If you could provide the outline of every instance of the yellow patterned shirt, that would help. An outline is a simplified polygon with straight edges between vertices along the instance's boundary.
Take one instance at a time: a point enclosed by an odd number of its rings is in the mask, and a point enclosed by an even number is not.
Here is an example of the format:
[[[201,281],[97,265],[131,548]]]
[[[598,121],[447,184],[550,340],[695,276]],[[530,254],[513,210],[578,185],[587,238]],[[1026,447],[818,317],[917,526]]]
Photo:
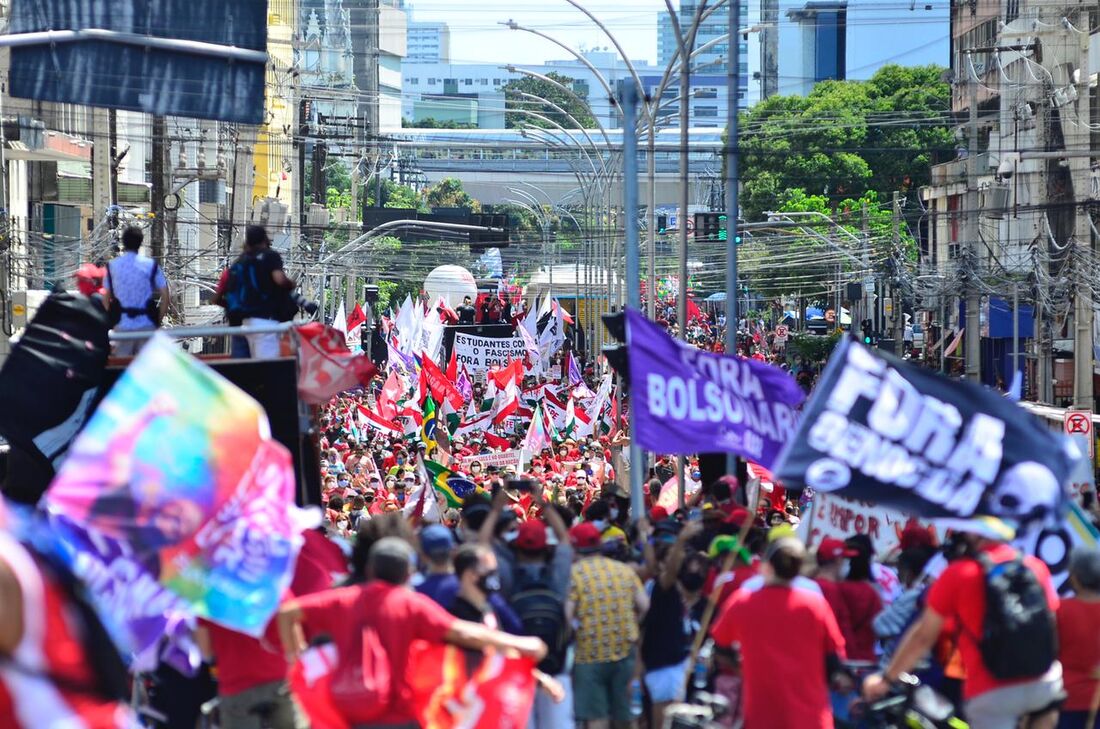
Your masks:
[[[618,661],[628,656],[634,648],[639,633],[638,620],[635,611],[635,594],[643,586],[633,569],[622,563],[598,555],[582,559],[573,565],[570,592],[570,599],[574,607],[574,618],[577,625],[575,653],[575,663],[586,664]]]

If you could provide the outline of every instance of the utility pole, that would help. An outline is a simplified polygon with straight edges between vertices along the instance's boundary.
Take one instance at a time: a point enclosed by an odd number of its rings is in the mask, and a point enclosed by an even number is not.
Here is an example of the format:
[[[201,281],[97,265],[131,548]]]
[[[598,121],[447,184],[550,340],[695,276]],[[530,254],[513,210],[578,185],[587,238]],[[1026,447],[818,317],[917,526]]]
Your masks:
[[[151,125],[151,157],[150,164],[151,186],[151,208],[153,215],[153,223],[150,233],[150,252],[152,257],[162,265],[164,260],[166,231],[164,202],[170,188],[170,163],[168,159],[169,147],[167,140],[167,124],[165,116],[154,116]]]
[[[1089,160],[1087,156],[1075,156],[1066,160],[1070,166],[1075,196],[1075,252],[1077,260],[1074,266],[1076,282],[1074,297],[1074,347],[1073,404],[1075,408],[1092,410],[1095,406],[1093,378],[1093,324],[1094,314],[1091,288],[1092,282],[1079,261],[1089,260],[1093,249],[1088,207],[1084,204],[1089,183]],[[1073,22],[1074,30],[1065,30],[1067,43],[1077,43],[1079,51],[1078,69],[1087,69],[1089,62],[1090,15],[1087,9],[1080,7]],[[1090,129],[1083,125],[1067,125],[1064,130],[1067,151],[1080,151],[1086,154],[1090,147]],[[1077,117],[1087,119],[1090,113],[1088,100],[1090,96],[1088,74],[1081,71],[1077,86]]]
[[[726,332],[725,351],[731,355],[736,352],[738,325],[738,267],[737,234],[739,210],[738,194],[739,176],[739,147],[738,106],[740,82],[739,43],[738,29],[740,14],[741,0],[730,0],[728,28],[729,37],[728,44],[730,51],[727,66],[727,127],[725,196],[727,223],[726,249],[727,261],[725,288],[726,292]],[[735,454],[727,454],[726,474],[736,473],[737,461]]]
[[[622,99],[624,123],[623,127],[624,213],[627,222],[625,232],[625,264],[626,276],[633,284],[627,287],[629,306],[637,311],[640,307],[640,292],[636,283],[640,276],[638,231],[636,226],[638,197],[637,141],[635,119],[638,100],[634,84],[625,84]],[[636,433],[632,433],[630,444],[630,490],[632,514],[636,517],[645,513],[643,487],[643,481],[646,471],[645,459]]]
[[[904,337],[905,325],[900,283],[901,279],[901,273],[900,266],[903,259],[900,255],[901,245],[901,214],[900,193],[896,190],[893,194],[893,249],[896,263],[892,285],[894,340],[894,353],[899,357],[903,356],[904,350]]]
[[[112,146],[110,136],[110,114],[106,108],[92,108],[91,136],[93,145],[92,152],[92,181],[93,225],[98,225],[104,221],[107,209],[113,202],[111,178],[112,156]],[[81,260],[86,259],[86,251],[81,251]]]
[[[230,220],[231,229],[236,231],[238,243],[243,239],[244,229],[250,217],[252,197],[254,169],[253,164],[253,152],[258,128],[250,125],[238,125],[234,154],[233,185]]]
[[[871,298],[874,282],[870,265],[870,246],[869,213],[868,203],[865,201],[861,203],[861,224],[863,248],[862,252],[863,278],[861,282],[862,292],[859,321],[861,322],[865,319],[873,319],[871,303]],[[804,328],[805,310],[800,304],[800,325]],[[853,316],[853,331],[855,324],[855,320]],[[869,280],[872,286],[866,285]]]
[[[970,269],[966,271],[965,284],[966,320],[964,338],[966,379],[975,383],[981,383],[981,345],[980,298],[975,279],[978,274],[979,207],[977,178],[978,134],[977,81],[971,67],[968,71],[969,113],[969,130],[967,168],[967,184],[965,224],[966,266]]]

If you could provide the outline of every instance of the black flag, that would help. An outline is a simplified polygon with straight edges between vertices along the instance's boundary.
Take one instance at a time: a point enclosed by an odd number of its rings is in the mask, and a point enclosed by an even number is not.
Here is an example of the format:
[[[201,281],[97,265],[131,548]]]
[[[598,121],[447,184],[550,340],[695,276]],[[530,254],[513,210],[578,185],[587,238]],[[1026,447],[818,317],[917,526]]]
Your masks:
[[[845,497],[881,503],[924,517],[970,517],[984,514],[1024,522],[1055,515],[1066,503],[1065,487],[1073,459],[1066,443],[1019,406],[992,391],[970,383],[955,382],[846,338],[838,345],[803,412],[796,433],[778,459],[774,474],[787,488],[836,492]]]

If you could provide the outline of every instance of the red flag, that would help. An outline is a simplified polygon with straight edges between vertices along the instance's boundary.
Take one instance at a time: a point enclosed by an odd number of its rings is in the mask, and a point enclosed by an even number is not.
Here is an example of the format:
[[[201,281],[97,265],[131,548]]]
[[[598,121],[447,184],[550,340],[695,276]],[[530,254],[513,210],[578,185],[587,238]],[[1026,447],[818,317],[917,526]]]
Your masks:
[[[356,303],[354,308],[351,313],[347,316],[346,325],[346,329],[349,333],[366,322],[366,317],[364,312],[359,303]]]
[[[506,657],[497,651],[488,651],[471,675],[467,672],[465,655],[460,648],[443,644],[432,644],[416,641],[410,650],[408,675],[413,692],[412,705],[417,708],[419,724],[426,729],[454,729],[458,727],[525,727],[527,723],[535,695],[534,664],[530,659]]]
[[[464,399],[454,383],[450,381],[440,368],[426,355],[421,356],[421,381],[430,391],[432,396],[436,401],[441,402],[446,399],[457,412],[464,406]]]
[[[330,643],[324,646],[309,648],[290,669],[288,679],[290,688],[314,729],[349,729],[350,725],[332,700],[331,685],[338,661],[334,644]]]
[[[457,354],[456,348],[452,346],[451,354],[446,374],[448,379],[453,383],[457,383],[458,379]]]
[[[692,297],[688,296],[686,303],[686,307],[687,319],[689,322],[698,321],[706,322],[706,319]]]
[[[555,299],[553,307],[558,313],[561,319],[566,323],[571,325],[574,324],[574,319],[570,313],[560,306]]]
[[[296,327],[299,343],[300,366],[298,384],[299,395],[306,404],[323,404],[339,393],[356,386],[368,384],[378,371],[364,353],[352,354],[348,349],[340,332],[319,322],[313,322]]]
[[[440,297],[437,303],[436,308],[440,316],[440,320],[446,324],[457,324],[459,320],[459,317],[453,308],[449,306],[444,298]]]
[[[487,445],[494,448],[507,449],[511,448],[511,442],[507,439],[488,432],[483,433],[484,440]]]
[[[486,376],[492,379],[496,384],[499,389],[504,389],[510,381],[515,383],[518,387],[522,382],[523,374],[523,362],[520,360],[512,360],[507,367],[489,371]]]
[[[396,372],[391,370],[388,377],[376,402],[379,414],[387,420],[394,420],[397,416],[397,403],[404,392],[404,387]]]
[[[390,419],[377,415],[362,406],[358,406],[359,417],[361,422],[366,426],[373,428],[388,435],[402,435],[404,430]]]

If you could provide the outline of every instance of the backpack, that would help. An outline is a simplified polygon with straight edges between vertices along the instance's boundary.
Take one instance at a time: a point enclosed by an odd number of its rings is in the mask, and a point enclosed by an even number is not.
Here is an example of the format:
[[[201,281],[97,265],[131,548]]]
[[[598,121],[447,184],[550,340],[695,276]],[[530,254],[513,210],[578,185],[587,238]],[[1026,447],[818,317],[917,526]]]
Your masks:
[[[149,279],[150,294],[141,308],[134,308],[124,307],[118,297],[112,279],[110,262],[106,267],[106,277],[111,294],[108,312],[109,323],[112,328],[120,323],[123,314],[134,317],[146,315],[158,328],[161,324],[160,311],[156,297],[156,277],[159,271],[159,265],[154,260]]]
[[[1002,680],[1036,678],[1044,674],[1057,658],[1058,651],[1055,618],[1049,607],[1045,592],[1037,577],[1018,554],[1011,560],[998,564],[993,563],[987,554],[979,557],[984,577],[986,605],[982,633],[978,642],[984,665],[993,677]]]
[[[563,597],[554,590],[549,575],[549,567],[544,565],[536,577],[520,578],[509,603],[520,619],[525,635],[539,637],[548,647],[547,655],[538,665],[539,670],[554,677],[565,670],[568,647],[572,640],[572,631],[566,620]]]
[[[241,318],[255,317],[260,318],[272,318],[275,306],[274,287],[271,281],[261,281],[263,253],[257,255],[243,254],[231,265],[225,293],[225,307],[228,315]]]

